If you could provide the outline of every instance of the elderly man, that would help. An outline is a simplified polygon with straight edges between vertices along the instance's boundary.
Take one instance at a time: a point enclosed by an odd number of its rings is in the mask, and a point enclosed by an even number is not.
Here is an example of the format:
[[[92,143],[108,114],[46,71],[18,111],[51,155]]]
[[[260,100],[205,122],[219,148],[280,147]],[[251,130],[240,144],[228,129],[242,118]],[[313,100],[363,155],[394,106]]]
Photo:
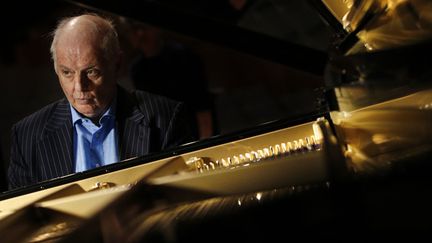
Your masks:
[[[55,70],[66,99],[62,99],[47,106],[25,118],[13,126],[12,131],[11,159],[8,172],[9,188],[14,188],[69,174],[94,168],[129,158],[143,155],[194,140],[188,124],[188,117],[181,103],[142,91],[129,92],[117,85],[122,57],[116,30],[110,21],[97,15],[87,14],[62,20],[54,32],[51,50]]]

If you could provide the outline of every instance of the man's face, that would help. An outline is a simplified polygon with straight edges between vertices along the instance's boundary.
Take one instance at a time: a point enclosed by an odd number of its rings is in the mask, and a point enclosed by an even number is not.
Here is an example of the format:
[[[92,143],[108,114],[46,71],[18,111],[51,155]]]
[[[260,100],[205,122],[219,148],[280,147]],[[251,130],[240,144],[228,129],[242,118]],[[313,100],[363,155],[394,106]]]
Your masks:
[[[76,40],[65,40],[58,43],[56,49],[56,70],[62,89],[71,105],[80,113],[85,116],[91,118],[98,118],[111,102],[116,92],[116,81],[118,70],[117,66],[118,60],[112,60],[106,61],[100,49],[94,47],[97,45],[87,42],[80,42]]]

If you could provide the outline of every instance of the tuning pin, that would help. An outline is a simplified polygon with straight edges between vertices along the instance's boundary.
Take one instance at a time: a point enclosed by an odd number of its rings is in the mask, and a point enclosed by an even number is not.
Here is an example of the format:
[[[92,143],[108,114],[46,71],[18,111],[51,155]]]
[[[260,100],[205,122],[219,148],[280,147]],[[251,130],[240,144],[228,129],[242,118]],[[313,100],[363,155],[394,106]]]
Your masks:
[[[247,158],[242,154],[240,154],[239,157],[239,163],[243,163],[247,162]]]
[[[268,148],[269,150],[270,157],[272,157],[272,159],[275,155],[275,151],[274,147],[270,145]]]
[[[240,160],[239,159],[237,156],[233,156],[232,163],[232,165],[239,165],[240,164]]]
[[[290,154],[294,152],[295,152],[295,151],[291,142],[287,142],[286,147],[287,145],[287,153],[291,153]]]
[[[299,141],[295,140],[293,142],[293,151],[295,152],[299,152],[300,151],[300,147],[298,142]]]
[[[270,146],[270,149],[273,150],[273,154],[274,156],[278,156],[281,152],[281,148],[279,144],[276,144],[274,147]]]
[[[245,157],[247,162],[252,162],[253,161],[253,157],[252,159],[253,155],[251,153],[247,152],[246,154],[245,152]]]
[[[215,161],[215,165],[217,168],[221,168],[222,167],[222,163],[218,160]]]
[[[308,151],[307,150],[305,143],[303,139],[299,139],[298,142],[298,150],[302,152]]]
[[[251,155],[252,160],[250,161],[254,162],[258,162],[260,159],[260,158],[259,154],[255,151],[252,151],[250,152],[252,156]]]
[[[201,172],[206,171],[210,170],[209,169],[209,165],[205,164],[203,164],[203,170],[201,170]]]
[[[216,168],[215,164],[211,161],[209,161],[209,165],[210,169],[215,170]]]
[[[229,166],[233,165],[232,160],[232,158],[231,157],[227,157],[227,161],[228,165]]]
[[[309,137],[305,137],[305,146],[308,151],[314,150],[313,149],[313,145],[311,139]]]
[[[287,147],[285,143],[281,143],[281,149],[282,153],[286,153],[287,151]]]
[[[314,135],[312,135],[311,137],[310,135],[311,143],[312,145],[314,150],[318,150],[320,147],[320,143],[319,145],[318,139],[317,141]]]
[[[267,148],[264,148],[263,150],[264,158],[269,158],[273,155],[269,152],[271,151]]]
[[[191,157],[185,162],[189,170],[194,170],[198,172],[201,172],[203,168],[204,164],[204,162],[202,158],[200,157]]]
[[[220,160],[222,166],[225,167],[229,167],[230,163],[226,160],[222,158],[221,161]]]
[[[265,154],[264,154],[263,150],[259,149],[257,151],[258,156],[258,160],[263,159],[265,158]]]

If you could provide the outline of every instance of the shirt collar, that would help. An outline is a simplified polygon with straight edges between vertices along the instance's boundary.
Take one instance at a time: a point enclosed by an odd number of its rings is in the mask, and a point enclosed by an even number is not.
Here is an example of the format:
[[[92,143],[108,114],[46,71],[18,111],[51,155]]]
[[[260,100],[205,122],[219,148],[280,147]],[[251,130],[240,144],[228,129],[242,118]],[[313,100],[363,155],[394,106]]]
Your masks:
[[[116,105],[116,103],[117,97],[115,97],[112,102],[111,104],[101,117],[100,116],[99,123],[100,123],[104,117],[108,117],[107,118],[111,117],[115,117]],[[71,104],[69,104],[71,109],[72,121],[72,122],[75,126],[76,122],[83,120],[81,119],[90,119],[82,115],[78,112],[76,110]]]

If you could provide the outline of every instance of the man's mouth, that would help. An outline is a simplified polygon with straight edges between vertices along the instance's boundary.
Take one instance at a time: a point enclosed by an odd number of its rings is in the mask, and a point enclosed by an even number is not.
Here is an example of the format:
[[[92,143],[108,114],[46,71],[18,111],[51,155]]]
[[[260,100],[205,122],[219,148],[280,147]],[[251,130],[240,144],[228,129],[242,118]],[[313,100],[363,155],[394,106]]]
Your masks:
[[[93,99],[89,98],[85,98],[81,99],[75,99],[75,102],[80,105],[83,105],[92,103]]]

